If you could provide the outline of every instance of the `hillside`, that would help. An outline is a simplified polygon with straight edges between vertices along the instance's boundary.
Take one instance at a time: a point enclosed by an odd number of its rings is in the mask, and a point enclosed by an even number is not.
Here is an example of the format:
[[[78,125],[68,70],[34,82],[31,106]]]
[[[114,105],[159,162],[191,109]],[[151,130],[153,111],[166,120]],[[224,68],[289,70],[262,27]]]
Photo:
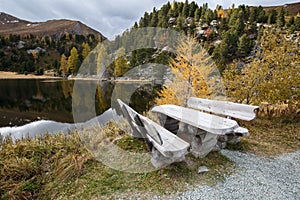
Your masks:
[[[20,19],[5,13],[0,13],[0,71],[12,71],[26,74],[28,73],[41,75],[46,71],[50,74],[60,75],[61,71],[60,68],[62,62],[61,57],[65,57],[64,64],[71,55],[71,50],[73,50],[73,58],[75,60],[71,65],[70,69],[78,69],[87,54],[100,42],[106,39],[102,34],[95,30],[78,21],[66,20],[51,20],[44,22],[31,22]],[[70,70],[67,70],[65,75],[71,74]]]
[[[41,36],[46,36],[44,35],[53,36],[60,36],[67,32],[71,34],[78,35],[87,35],[92,34],[98,36],[104,37],[102,34],[95,30],[78,21],[67,20],[61,19],[63,20],[51,20],[44,22],[31,22],[20,19],[5,13],[0,13],[0,35],[10,35],[8,34],[20,35],[31,34]]]
[[[298,15],[296,14],[300,13],[300,2],[296,2],[298,3],[287,4],[279,6],[275,6],[265,7],[264,8],[266,11],[273,10],[273,9],[279,11],[283,6],[284,8],[290,16],[291,15]]]

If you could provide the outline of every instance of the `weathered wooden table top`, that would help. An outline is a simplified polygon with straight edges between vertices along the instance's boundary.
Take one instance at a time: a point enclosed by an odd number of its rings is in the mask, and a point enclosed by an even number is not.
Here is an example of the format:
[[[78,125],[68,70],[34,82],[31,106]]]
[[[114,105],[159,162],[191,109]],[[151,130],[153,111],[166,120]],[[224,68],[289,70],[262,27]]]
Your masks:
[[[228,133],[233,132],[233,130],[239,127],[236,121],[226,118],[206,113],[189,108],[173,105],[160,105],[162,106],[157,106],[150,110],[153,112],[160,113],[168,116],[184,123],[191,125],[195,127],[209,132],[215,134],[219,135],[223,135]]]

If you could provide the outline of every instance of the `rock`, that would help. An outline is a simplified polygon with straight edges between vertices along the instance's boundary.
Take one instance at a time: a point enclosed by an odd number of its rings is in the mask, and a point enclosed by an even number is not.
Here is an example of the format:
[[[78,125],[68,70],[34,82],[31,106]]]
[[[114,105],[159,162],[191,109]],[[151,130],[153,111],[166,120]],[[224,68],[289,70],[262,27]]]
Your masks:
[[[205,172],[209,172],[210,171],[206,166],[202,166],[198,168],[198,174],[205,173]]]
[[[233,137],[230,141],[229,139],[228,142],[230,144],[236,144],[240,142],[241,140],[241,138],[237,136]]]

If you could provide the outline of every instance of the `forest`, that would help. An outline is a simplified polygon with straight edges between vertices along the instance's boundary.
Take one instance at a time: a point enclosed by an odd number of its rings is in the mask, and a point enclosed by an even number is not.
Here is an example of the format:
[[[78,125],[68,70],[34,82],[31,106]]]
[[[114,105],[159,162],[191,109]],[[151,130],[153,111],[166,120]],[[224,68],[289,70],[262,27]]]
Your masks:
[[[39,36],[30,34],[24,35],[15,35],[11,34],[6,36],[0,36],[0,57],[1,61],[0,66],[0,71],[12,71],[24,74],[31,73],[31,74],[42,75],[45,71],[50,70],[57,76],[62,76],[63,70],[60,69],[64,62],[60,57],[65,57],[67,63],[69,57],[69,67],[65,75],[74,73],[79,67],[81,63],[88,54],[91,48],[94,48],[102,38],[97,38],[91,34],[86,36],[84,35],[73,35],[69,33],[66,33],[60,36]]]
[[[128,49],[130,44],[137,41],[128,41],[127,36],[135,29],[146,27],[152,27],[169,28],[177,31],[189,36],[196,38],[200,45],[205,48],[217,64],[221,72],[226,69],[228,64],[238,60],[247,65],[256,56],[257,52],[261,51],[260,46],[261,40],[265,30],[270,29],[275,30],[276,33],[295,41],[299,37],[300,25],[300,12],[296,13],[290,13],[283,7],[275,9],[266,9],[261,6],[255,7],[250,7],[246,5],[241,5],[237,7],[234,5],[227,9],[219,5],[214,9],[209,9],[207,2],[200,6],[193,2],[178,2],[174,1],[166,4],[159,9],[153,8],[152,13],[145,12],[139,21],[134,23],[133,27],[127,30],[121,35],[117,35],[112,45],[116,52],[108,52],[117,55],[126,54],[109,65],[106,76],[119,77],[132,68],[146,62],[152,62],[165,64],[169,63],[169,57],[174,57],[176,56],[163,51],[161,53],[154,49],[142,49],[131,52],[124,52],[124,49]],[[42,74],[47,70],[51,70],[58,76],[76,75],[80,66],[89,53],[95,48],[98,43],[103,41],[103,38],[97,38],[93,35],[73,35],[68,32],[58,37],[56,36],[14,35],[0,36],[0,70],[5,71],[15,71],[21,73],[29,73]],[[132,38],[139,42],[143,42],[136,38]],[[96,62],[100,62],[101,58],[97,58]]]
[[[189,3],[188,1],[182,2],[178,2],[174,1],[173,3],[167,3],[160,9],[153,8],[151,13],[145,12],[144,16],[139,21],[135,23],[131,30],[125,31],[122,36],[116,36],[116,43],[122,43],[122,38],[129,34],[132,29],[146,27],[150,27],[173,28],[178,31],[196,38],[203,47],[205,48],[218,64],[221,71],[225,69],[227,64],[236,59],[244,60],[247,63],[259,50],[260,41],[266,28],[275,29],[280,34],[284,35],[293,39],[299,38],[300,24],[300,13],[296,14],[289,14],[282,6],[280,10],[273,9],[266,11],[262,6],[256,7],[250,7],[246,5],[241,5],[237,7],[233,5],[230,9],[225,9],[220,6],[213,10],[209,8],[207,2],[200,7],[194,2]],[[138,52],[137,58],[133,58],[135,61],[132,65],[140,64],[144,58],[140,56]],[[122,44],[125,48],[127,44]],[[136,56],[135,53],[132,57]]]

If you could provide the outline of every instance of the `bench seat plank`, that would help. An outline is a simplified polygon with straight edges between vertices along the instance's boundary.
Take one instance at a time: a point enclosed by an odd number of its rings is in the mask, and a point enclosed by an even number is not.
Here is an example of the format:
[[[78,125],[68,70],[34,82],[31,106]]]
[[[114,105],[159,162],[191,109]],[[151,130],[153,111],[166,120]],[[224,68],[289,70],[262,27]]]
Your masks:
[[[236,121],[229,119],[206,113],[201,112],[193,109],[183,107],[174,105],[160,105],[162,106],[157,106],[151,109],[152,112],[163,114],[180,121],[187,124],[191,125],[195,127],[217,135],[222,135],[234,132],[234,130],[238,128],[239,127]]]
[[[118,102],[122,110],[125,115],[124,116],[130,124],[133,131],[139,132],[139,135],[151,142],[155,149],[157,149],[162,155],[166,157],[181,158],[188,153],[188,151],[190,144],[186,142],[172,133],[151,120],[139,114],[134,110],[120,100],[118,98]]]
[[[152,142],[154,147],[159,151],[166,157],[180,157],[185,154],[188,153],[188,149],[190,145],[190,144],[186,142],[172,133],[156,123],[152,121],[150,122],[152,124],[150,125],[151,129],[148,129],[148,125],[146,125],[146,129],[147,129],[152,132],[153,129],[159,133],[163,142],[161,145],[154,140],[152,138],[149,134],[147,134],[147,138]],[[149,119],[142,119],[145,120],[149,121]]]
[[[248,121],[250,121],[256,118],[256,114],[255,111],[260,107],[258,106],[254,106],[243,104],[236,103],[225,101],[212,100],[199,98],[198,98],[193,97],[189,98],[188,103],[187,102],[188,107],[205,111],[209,112],[226,116],[229,116],[234,118],[243,120]]]

